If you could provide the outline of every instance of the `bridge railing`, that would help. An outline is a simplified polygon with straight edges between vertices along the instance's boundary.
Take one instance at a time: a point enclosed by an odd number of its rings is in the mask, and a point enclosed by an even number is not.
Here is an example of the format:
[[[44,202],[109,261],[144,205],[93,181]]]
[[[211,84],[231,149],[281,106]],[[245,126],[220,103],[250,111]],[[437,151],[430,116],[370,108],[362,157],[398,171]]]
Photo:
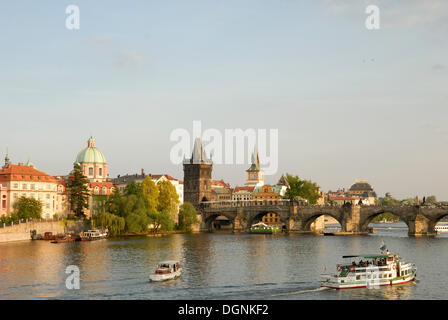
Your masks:
[[[266,200],[233,200],[211,201],[201,202],[201,208],[224,208],[239,207],[262,206],[290,206],[290,200],[286,199],[268,199]]]

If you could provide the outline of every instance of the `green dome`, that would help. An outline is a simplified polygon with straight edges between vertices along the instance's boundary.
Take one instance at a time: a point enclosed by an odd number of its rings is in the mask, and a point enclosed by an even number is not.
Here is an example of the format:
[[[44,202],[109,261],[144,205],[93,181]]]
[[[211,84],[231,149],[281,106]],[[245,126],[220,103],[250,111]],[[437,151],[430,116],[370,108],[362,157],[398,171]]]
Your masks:
[[[104,164],[106,163],[106,159],[104,155],[95,145],[95,140],[91,137],[88,141],[88,147],[84,149],[78,154],[75,162],[82,163],[100,163]]]

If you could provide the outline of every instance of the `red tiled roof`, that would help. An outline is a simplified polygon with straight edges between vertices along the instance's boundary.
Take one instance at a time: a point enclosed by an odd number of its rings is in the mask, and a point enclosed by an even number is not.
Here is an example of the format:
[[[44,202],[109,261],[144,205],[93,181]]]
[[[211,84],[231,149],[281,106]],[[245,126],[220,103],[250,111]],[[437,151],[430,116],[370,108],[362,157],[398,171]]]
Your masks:
[[[213,187],[213,185],[217,186],[217,185],[225,187],[229,187],[231,186],[227,183],[226,183],[222,180],[211,180],[211,184]]]
[[[21,164],[17,165],[11,164],[6,168],[2,168],[0,171],[0,181],[19,181],[42,182],[46,182],[57,183],[58,181],[56,178],[38,170],[33,167]]]
[[[254,192],[253,191],[255,187],[253,186],[237,186],[234,188],[234,192],[237,192],[241,190],[246,190],[250,192]]]

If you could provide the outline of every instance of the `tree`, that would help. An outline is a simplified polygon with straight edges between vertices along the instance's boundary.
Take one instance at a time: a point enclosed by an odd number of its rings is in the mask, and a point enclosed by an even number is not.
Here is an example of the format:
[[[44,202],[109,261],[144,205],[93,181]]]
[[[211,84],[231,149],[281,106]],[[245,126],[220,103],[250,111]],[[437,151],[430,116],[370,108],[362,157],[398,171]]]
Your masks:
[[[174,229],[174,223],[173,219],[170,214],[164,211],[157,213],[149,213],[149,217],[152,225],[152,230],[155,234],[159,231],[170,231]]]
[[[17,216],[18,219],[37,218],[41,218],[42,208],[42,204],[39,200],[32,198],[25,197],[21,196],[13,205],[14,211]]]
[[[148,210],[151,212],[157,212],[158,201],[159,193],[160,193],[158,187],[152,179],[148,176],[143,180],[142,185],[142,193],[147,202]]]
[[[105,212],[107,213],[102,213],[95,216],[93,220],[94,220],[95,225],[107,227],[110,235],[114,236],[118,235],[124,230],[125,226],[125,219],[116,215],[109,213]]]
[[[437,204],[437,201],[436,196],[432,195],[425,198],[425,203],[432,204]]]
[[[184,202],[180,208],[179,215],[179,229],[184,230],[188,232],[192,232],[192,226],[195,224],[199,223],[196,210],[192,204],[188,202]]]
[[[159,189],[159,192],[157,210],[159,212],[165,212],[172,217],[177,213],[179,203],[179,199],[175,188],[173,184],[166,180],[162,180],[164,181],[159,181],[157,185]]]
[[[310,204],[315,204],[321,196],[318,191],[318,185],[310,180],[301,180],[298,175],[294,176],[286,173],[286,179],[289,185],[289,187],[286,192],[284,198],[289,199],[294,199],[297,197],[301,197],[308,200]]]
[[[401,204],[400,200],[393,198],[389,192],[387,192],[382,200],[382,205],[387,206],[399,206]]]
[[[75,162],[74,169],[70,177],[67,184],[68,194],[68,199],[71,209],[75,214],[77,218],[85,217],[84,210],[89,208],[89,202],[90,193],[88,187],[88,179],[83,175],[80,164]]]

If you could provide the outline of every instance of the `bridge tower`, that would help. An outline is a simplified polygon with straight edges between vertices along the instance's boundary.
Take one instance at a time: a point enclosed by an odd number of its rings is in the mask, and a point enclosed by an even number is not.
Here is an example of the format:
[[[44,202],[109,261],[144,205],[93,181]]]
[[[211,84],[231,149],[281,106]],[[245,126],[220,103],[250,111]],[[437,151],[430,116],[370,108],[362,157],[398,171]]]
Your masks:
[[[213,160],[207,158],[201,142],[200,137],[195,140],[193,151],[190,159],[185,159],[183,163],[184,175],[184,200],[193,204],[198,211],[199,209],[199,204],[203,201],[212,201],[211,177]]]

